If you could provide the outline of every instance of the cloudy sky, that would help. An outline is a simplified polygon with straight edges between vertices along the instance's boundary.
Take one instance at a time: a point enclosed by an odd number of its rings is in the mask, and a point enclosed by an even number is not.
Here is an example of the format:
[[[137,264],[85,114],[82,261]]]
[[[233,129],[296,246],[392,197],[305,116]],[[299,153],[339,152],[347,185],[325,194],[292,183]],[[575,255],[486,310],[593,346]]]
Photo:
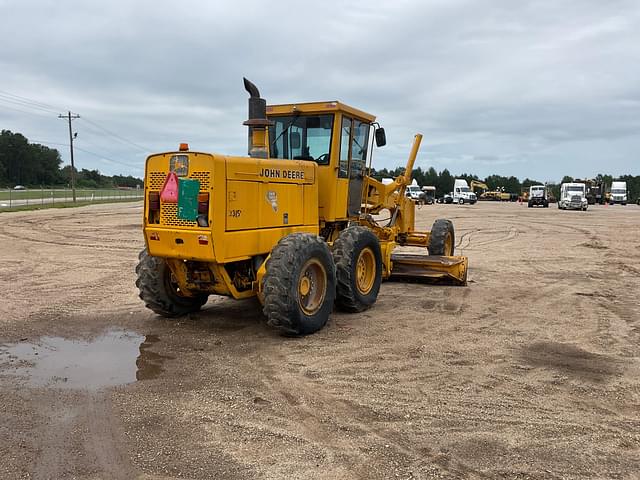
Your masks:
[[[246,153],[246,94],[241,83],[244,75],[256,83],[269,103],[339,100],[375,114],[387,131],[388,145],[376,152],[374,166],[393,167],[404,164],[414,132],[426,135],[417,165],[486,176],[493,173],[557,181],[565,174],[580,178],[601,173],[640,175],[640,1],[586,0],[491,1],[475,0],[271,2],[227,1],[111,1],[107,2],[0,0],[0,126],[59,149],[66,164],[69,160],[67,124],[56,116],[69,110],[82,116],[74,122],[77,167],[142,176],[147,153],[176,149],[180,142],[189,142],[192,149],[229,154]]]

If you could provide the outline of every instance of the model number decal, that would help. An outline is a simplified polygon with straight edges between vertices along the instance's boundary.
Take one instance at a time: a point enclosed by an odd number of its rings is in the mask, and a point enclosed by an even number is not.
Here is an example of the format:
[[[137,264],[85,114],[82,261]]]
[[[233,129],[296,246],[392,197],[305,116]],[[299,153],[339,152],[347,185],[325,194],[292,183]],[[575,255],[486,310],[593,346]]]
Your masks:
[[[237,218],[241,216],[241,209],[231,209],[233,210],[229,210],[229,216],[235,218]]]

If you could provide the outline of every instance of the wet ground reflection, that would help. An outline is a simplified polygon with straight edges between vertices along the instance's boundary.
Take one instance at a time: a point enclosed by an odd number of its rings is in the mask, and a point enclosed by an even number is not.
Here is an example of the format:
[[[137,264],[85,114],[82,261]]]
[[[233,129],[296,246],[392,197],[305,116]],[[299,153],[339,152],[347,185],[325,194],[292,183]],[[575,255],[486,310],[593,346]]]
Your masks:
[[[0,346],[0,374],[25,378],[28,384],[35,386],[95,390],[103,388],[156,378],[163,372],[163,363],[173,357],[161,355],[150,349],[161,340],[157,335],[144,336],[132,331],[120,330],[109,330],[91,340],[68,339],[60,337],[42,337],[33,342],[23,342]]]

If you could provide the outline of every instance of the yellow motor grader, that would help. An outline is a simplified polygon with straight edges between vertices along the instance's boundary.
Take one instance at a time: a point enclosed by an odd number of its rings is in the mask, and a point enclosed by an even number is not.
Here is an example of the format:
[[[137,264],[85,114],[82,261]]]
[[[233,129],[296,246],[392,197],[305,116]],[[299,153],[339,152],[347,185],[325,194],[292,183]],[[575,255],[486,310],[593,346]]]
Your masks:
[[[267,106],[255,85],[244,78],[245,87],[249,94],[249,157],[241,157],[191,151],[185,143],[177,151],[150,155],[146,160],[144,218],[145,250],[141,251],[136,284],[147,307],[162,316],[177,317],[200,309],[211,293],[241,299],[257,295],[269,324],[287,335],[304,335],[322,329],[334,307],[350,312],[360,312],[375,304],[382,280],[392,278],[432,278],[466,286],[468,264],[466,257],[454,256],[454,227],[449,220],[437,219],[429,233],[414,230],[415,202],[405,195],[422,136],[415,135],[404,174],[386,185],[369,176],[372,148],[386,144],[385,132],[371,115],[336,101]],[[399,252],[403,246],[424,248],[429,255]]]

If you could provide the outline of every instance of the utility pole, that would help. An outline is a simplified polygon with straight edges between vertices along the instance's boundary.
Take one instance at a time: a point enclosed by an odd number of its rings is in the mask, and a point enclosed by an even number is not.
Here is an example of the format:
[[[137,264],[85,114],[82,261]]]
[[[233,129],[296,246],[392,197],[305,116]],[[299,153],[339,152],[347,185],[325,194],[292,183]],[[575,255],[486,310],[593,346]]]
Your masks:
[[[73,141],[75,137],[72,131],[72,124],[71,126],[72,119],[80,118],[80,116],[76,114],[72,114],[69,110],[67,115],[59,114],[58,118],[68,119],[68,123],[70,144],[71,171],[71,182],[73,202],[76,203],[75,175],[74,156],[73,145]]]

